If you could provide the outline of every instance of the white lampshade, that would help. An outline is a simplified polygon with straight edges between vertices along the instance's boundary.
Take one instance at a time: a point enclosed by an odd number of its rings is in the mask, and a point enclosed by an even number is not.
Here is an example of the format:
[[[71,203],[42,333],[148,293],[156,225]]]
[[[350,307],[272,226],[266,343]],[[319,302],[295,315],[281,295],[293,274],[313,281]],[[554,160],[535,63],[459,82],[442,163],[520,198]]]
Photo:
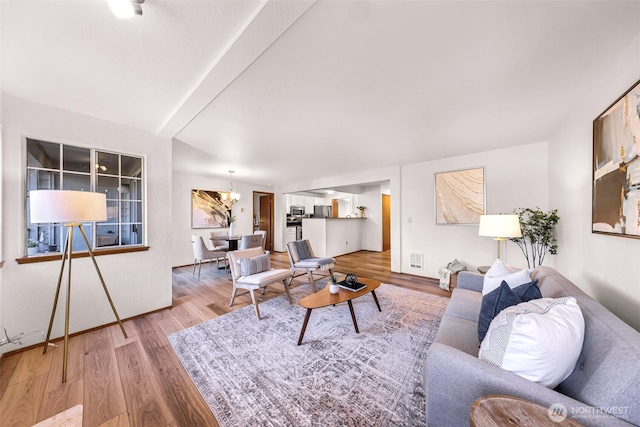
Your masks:
[[[522,237],[519,219],[518,215],[482,215],[480,219],[478,235],[483,236],[503,238],[515,238]]]
[[[30,206],[30,217],[31,223],[52,223],[102,221],[107,220],[106,199],[106,195],[101,193],[80,191],[60,190],[34,190],[29,192]]]

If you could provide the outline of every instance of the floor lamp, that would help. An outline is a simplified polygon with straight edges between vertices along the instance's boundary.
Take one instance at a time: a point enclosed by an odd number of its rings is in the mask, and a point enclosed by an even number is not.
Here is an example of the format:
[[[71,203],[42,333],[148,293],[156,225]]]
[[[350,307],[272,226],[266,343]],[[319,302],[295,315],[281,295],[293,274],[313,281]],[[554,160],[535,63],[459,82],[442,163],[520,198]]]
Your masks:
[[[522,236],[521,232],[520,223],[518,215],[482,215],[480,219],[479,230],[478,234],[481,236],[493,237],[498,243],[498,253],[497,258],[500,259],[500,246],[502,241],[505,241],[509,238],[517,238]]]
[[[105,293],[125,338],[127,335],[107,288],[86,235],[82,227],[83,222],[103,221],[107,220],[106,203],[106,195],[92,192],[61,190],[35,190],[29,192],[30,206],[30,215],[31,223],[63,223],[67,230],[67,234],[62,255],[62,261],[48,330],[42,354],[46,354],[50,338],[62,282],[66,260],[69,259],[66,300],[62,382],[66,383],[67,371],[70,301],[73,242],[73,235],[74,227],[78,228],[86,244],[90,256],[103,287]]]

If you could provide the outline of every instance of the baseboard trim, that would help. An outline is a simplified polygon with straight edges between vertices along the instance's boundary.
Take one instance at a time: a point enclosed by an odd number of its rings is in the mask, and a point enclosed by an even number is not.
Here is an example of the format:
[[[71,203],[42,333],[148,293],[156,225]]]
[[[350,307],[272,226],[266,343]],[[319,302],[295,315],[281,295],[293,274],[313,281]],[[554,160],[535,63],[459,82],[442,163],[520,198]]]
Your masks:
[[[44,342],[42,342],[19,348],[2,354],[0,354],[0,367],[2,363],[2,359],[6,356],[9,356],[25,351],[42,346]],[[165,307],[143,313],[138,315],[123,319],[120,319],[124,322],[149,315],[155,313],[163,311],[169,309],[173,308],[173,304]],[[117,324],[117,321],[115,321],[110,323],[88,329],[69,334],[69,337],[72,337],[97,330],[112,326]],[[52,343],[63,340],[64,336],[54,338],[50,339],[50,343]]]

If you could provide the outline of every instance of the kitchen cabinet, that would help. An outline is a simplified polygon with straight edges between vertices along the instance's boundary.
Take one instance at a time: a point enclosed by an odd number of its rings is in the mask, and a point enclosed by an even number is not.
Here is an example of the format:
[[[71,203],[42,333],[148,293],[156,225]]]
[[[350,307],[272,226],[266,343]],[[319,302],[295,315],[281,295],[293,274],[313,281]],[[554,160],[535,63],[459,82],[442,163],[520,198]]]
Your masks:
[[[285,245],[290,242],[296,240],[296,226],[287,226],[285,230]]]

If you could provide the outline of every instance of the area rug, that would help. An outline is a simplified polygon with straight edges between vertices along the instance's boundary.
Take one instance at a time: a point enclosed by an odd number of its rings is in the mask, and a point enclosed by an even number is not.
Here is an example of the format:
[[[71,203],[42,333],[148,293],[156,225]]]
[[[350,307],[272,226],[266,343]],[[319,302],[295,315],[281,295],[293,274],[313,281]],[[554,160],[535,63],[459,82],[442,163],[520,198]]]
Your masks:
[[[170,335],[169,340],[183,365],[221,426],[415,426],[425,423],[423,375],[426,352],[434,338],[448,299],[405,289],[383,283],[376,291],[382,309],[379,313],[370,293],[352,301],[361,333],[355,333],[348,306],[344,304],[313,310],[302,345],[296,346],[306,310],[298,305],[297,301],[310,293],[308,285],[291,290],[293,305],[283,295],[259,304],[262,320],[257,321],[252,305]]]

